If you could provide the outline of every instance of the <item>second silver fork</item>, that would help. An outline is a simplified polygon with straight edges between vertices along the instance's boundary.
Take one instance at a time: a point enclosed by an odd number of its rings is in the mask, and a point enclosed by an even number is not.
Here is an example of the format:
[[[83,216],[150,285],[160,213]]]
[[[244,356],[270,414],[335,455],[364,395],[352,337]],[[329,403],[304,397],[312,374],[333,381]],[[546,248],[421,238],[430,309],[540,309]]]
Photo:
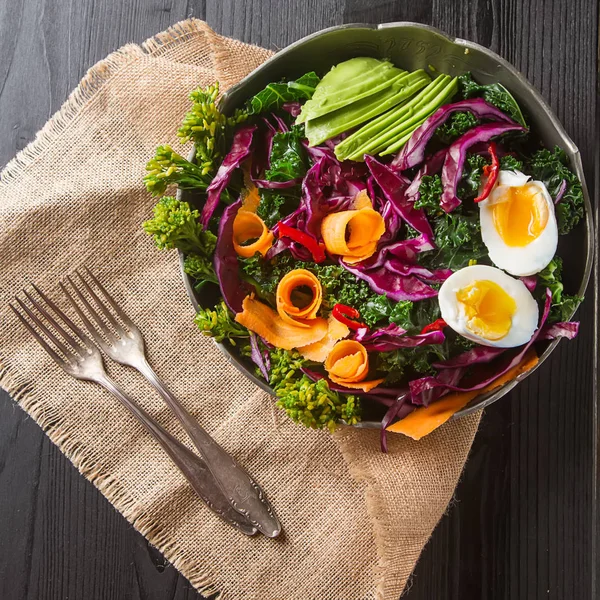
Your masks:
[[[97,344],[109,357],[119,363],[136,369],[150,382],[176,416],[194,443],[233,508],[245,517],[265,535],[269,537],[277,536],[282,528],[271,506],[260,487],[235,459],[220,446],[216,442],[185,409],[156,374],[146,359],[143,336],[140,331],[93,274],[86,268],[86,275],[104,298],[103,300],[86,279],[79,272],[75,273],[81,285],[97,307],[96,309],[71,278],[67,277],[70,287],[60,283],[62,289]],[[96,323],[98,330],[89,320],[86,311]],[[76,296],[86,310],[82,310]],[[117,315],[117,319],[110,309]]]

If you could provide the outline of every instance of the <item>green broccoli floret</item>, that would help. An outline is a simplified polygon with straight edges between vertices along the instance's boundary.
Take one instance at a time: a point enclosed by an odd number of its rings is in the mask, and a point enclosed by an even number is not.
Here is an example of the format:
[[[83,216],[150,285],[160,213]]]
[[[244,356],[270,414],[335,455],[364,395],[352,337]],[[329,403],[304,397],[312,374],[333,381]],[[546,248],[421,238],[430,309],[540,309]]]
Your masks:
[[[148,191],[155,196],[162,195],[169,184],[177,184],[180,189],[198,189],[205,190],[210,183],[210,179],[203,170],[177,153],[167,144],[157,147],[155,156],[147,164],[145,169],[149,172],[144,178],[144,182]]]
[[[202,334],[214,338],[218,343],[226,340],[235,347],[236,345],[236,339],[245,339],[249,338],[249,331],[244,327],[236,322],[223,301],[216,305],[214,309],[200,309],[196,315],[194,321],[202,333]]]
[[[179,249],[185,254],[194,254],[207,257],[212,256],[216,245],[216,237],[211,231],[205,231],[198,220],[199,214],[197,210],[193,210],[188,203],[166,195],[154,206],[154,218],[147,221],[143,224],[144,231],[153,237],[158,249]]]
[[[211,256],[191,254],[186,256],[184,262],[184,272],[196,280],[196,289],[199,289],[206,282],[218,283]]]
[[[193,104],[190,111],[186,114],[183,122],[177,133],[182,143],[193,141],[195,145],[198,165],[204,175],[211,174],[215,169],[216,161],[221,157],[220,146],[226,127],[232,127],[246,120],[249,114],[245,111],[236,110],[232,117],[227,117],[217,108],[216,103],[219,92],[219,85],[218,82],[204,89],[200,87],[192,92],[189,97]]]
[[[305,362],[299,354],[280,349],[274,349],[271,353],[271,362],[270,383],[278,397],[277,406],[284,409],[291,419],[313,429],[320,429],[326,427],[331,431],[335,430],[340,419],[351,425],[356,424],[360,419],[360,401],[355,395],[343,395],[331,390],[325,378],[314,382],[300,370]]]

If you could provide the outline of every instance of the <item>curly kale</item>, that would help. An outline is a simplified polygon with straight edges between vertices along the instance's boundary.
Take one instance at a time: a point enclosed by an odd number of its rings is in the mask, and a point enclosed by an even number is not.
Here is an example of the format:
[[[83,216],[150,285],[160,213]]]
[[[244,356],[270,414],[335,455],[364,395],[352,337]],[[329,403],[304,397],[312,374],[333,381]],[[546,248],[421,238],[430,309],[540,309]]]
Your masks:
[[[265,171],[265,178],[270,181],[281,182],[293,179],[300,179],[306,174],[307,168],[306,152],[302,143],[305,136],[303,125],[294,125],[289,131],[276,133],[273,137],[270,158],[270,168]]]
[[[440,176],[436,175],[431,176],[425,175],[422,179],[419,188],[419,197],[414,203],[414,207],[418,209],[422,208],[428,211],[429,214],[434,214],[440,210],[440,200],[443,192],[443,188]]]
[[[331,390],[325,378],[314,382],[300,370],[306,361],[297,353],[276,348],[270,352],[271,368],[269,381],[278,397],[277,406],[284,409],[287,414],[293,421],[315,429],[327,428],[334,432],[340,419],[351,425],[356,424],[360,419],[360,401],[355,395],[344,395]]]
[[[182,124],[177,133],[182,143],[194,141],[198,166],[203,175],[211,175],[216,169],[217,162],[222,154],[222,146],[227,128],[232,128],[248,118],[248,113],[243,110],[236,110],[231,117],[227,117],[217,108],[216,103],[219,92],[219,85],[218,82],[206,88],[199,88],[190,93],[189,98],[192,102],[192,108],[185,116]]]
[[[523,162],[511,154],[506,154],[500,158],[500,166],[501,170],[522,171],[524,167]]]
[[[170,196],[164,196],[153,208],[154,218],[143,223],[143,227],[147,234],[152,235],[156,244],[159,249],[179,249],[185,254],[194,254],[211,259],[216,245],[216,237],[211,231],[205,231],[198,220],[199,212],[191,208],[190,204]]]
[[[431,269],[444,268],[455,270],[468,266],[471,261],[477,261],[488,254],[482,239],[479,214],[475,212],[471,213],[463,213],[458,209],[449,214],[441,212],[430,218],[434,233],[435,249],[421,254],[419,260],[419,264]],[[409,235],[415,235],[414,229]]]
[[[536,287],[535,294],[541,304],[544,301],[546,288],[549,288],[552,294],[552,303],[548,320],[549,323],[568,321],[583,299],[583,297],[565,294],[562,279],[562,259],[556,255],[552,260],[543,270],[538,273],[538,284]]]
[[[437,128],[436,135],[444,145],[449,145],[465,133],[477,125],[478,121],[476,117],[470,112],[466,111],[467,112],[458,112],[451,114],[450,118],[444,124]]]
[[[233,346],[238,345],[240,339],[247,340],[249,337],[249,331],[244,327],[235,321],[232,314],[227,308],[224,302],[219,302],[214,309],[200,309],[196,315],[194,321],[202,334],[214,338],[218,343],[226,340]]]
[[[505,87],[499,83],[484,85],[479,84],[472,78],[471,73],[468,72],[458,77],[459,95],[464,99],[476,97],[483,97],[485,101],[497,107],[520,124],[526,127],[525,119],[519,106],[515,99]]]
[[[577,225],[584,215],[584,201],[582,185],[578,178],[568,167],[568,159],[564,151],[556,146],[553,151],[542,149],[535,152],[530,161],[530,167],[533,178],[544,182],[552,198],[555,200],[564,181],[567,185],[562,198],[555,208],[559,233],[563,235],[568,233]]]
[[[175,184],[181,189],[198,189],[205,190],[211,181],[203,169],[188,161],[184,157],[177,153],[168,144],[157,147],[155,155],[146,165],[147,174],[143,180],[148,191],[154,196],[163,195],[168,185]]]
[[[483,155],[475,154],[467,154],[463,169],[463,173],[458,190],[458,195],[463,201],[473,199],[478,195],[480,185],[484,166],[490,162]]]
[[[279,190],[261,189],[260,194],[261,199],[257,211],[257,213],[268,227],[272,227],[287,214],[284,210],[286,203],[286,198]]]

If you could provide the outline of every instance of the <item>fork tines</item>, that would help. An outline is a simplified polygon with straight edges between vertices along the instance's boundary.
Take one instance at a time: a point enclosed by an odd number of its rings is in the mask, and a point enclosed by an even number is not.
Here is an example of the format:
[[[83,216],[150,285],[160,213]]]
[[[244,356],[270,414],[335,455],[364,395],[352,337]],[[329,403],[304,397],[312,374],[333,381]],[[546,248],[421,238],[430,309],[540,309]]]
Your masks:
[[[118,305],[114,299],[88,268],[84,267],[86,278],[79,271],[75,271],[74,278],[66,277],[68,284],[60,283],[61,289],[77,313],[88,330],[92,334],[99,329],[105,341],[112,342],[116,333],[119,338],[127,336],[127,331],[134,332],[138,329]],[[95,340],[100,341],[94,335]]]
[[[39,298],[35,297],[24,288],[23,293],[28,302],[23,301],[19,296],[14,299],[20,310],[13,304],[8,304],[20,320],[51,357],[55,361],[63,368],[70,364],[73,358],[79,357],[84,349],[88,351],[94,347],[92,342],[88,336],[36,286],[32,284],[31,286]]]

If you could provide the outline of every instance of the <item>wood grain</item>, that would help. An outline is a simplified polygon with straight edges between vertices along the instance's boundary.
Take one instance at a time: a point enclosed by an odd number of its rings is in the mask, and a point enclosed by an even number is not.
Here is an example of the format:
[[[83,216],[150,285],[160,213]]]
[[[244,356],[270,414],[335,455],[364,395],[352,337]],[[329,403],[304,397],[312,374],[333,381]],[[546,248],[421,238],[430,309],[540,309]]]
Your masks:
[[[17,0],[0,4],[0,166],[26,145],[63,101],[90,65],[128,41],[138,42],[190,15],[206,19],[218,32],[276,50],[317,29],[345,22],[422,21],[490,47],[516,65],[545,96],[580,149],[592,192],[594,188],[595,143],[598,138],[597,74],[598,8],[595,0],[485,0],[466,2],[424,0],[414,3],[386,0],[245,0]],[[440,523],[419,561],[406,598],[410,600],[591,599],[599,595],[593,579],[600,563],[594,541],[600,526],[594,515],[597,492],[593,378],[596,374],[594,308],[597,304],[591,288],[579,315],[584,325],[578,340],[561,346],[537,374],[487,411],[452,506]],[[13,401],[1,393],[0,406],[0,599],[192,600],[200,596],[82,477]]]

